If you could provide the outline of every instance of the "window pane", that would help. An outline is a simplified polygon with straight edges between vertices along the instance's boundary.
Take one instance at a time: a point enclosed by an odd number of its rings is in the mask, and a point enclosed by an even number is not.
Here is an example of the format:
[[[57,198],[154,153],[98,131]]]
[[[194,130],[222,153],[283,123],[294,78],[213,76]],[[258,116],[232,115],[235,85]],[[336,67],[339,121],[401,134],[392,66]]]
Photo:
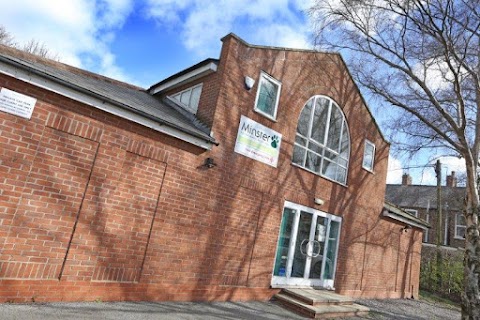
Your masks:
[[[277,98],[278,86],[272,82],[265,78],[262,78],[262,81],[260,83],[260,91],[257,104],[257,108],[262,111],[274,117],[276,100]]]
[[[190,105],[195,112],[196,112],[200,98],[202,87],[200,86],[196,87],[192,90],[190,101]]]
[[[345,183],[346,181],[346,169],[339,167],[337,167],[337,172],[336,181],[338,181],[342,183]]]
[[[308,137],[309,131],[309,126],[311,114],[312,109],[313,99],[310,99],[303,109],[300,115],[297,127],[297,132],[306,137]]]
[[[315,172],[320,172],[321,157],[320,157],[315,154],[311,152],[307,152],[307,156],[305,166],[306,168]]]
[[[294,145],[293,156],[293,160],[292,158],[293,163],[295,163],[299,165],[304,166],[305,149],[297,145]]]
[[[342,166],[346,168],[348,164],[348,161],[340,157],[337,157],[336,162],[341,166]]]
[[[314,142],[310,142],[308,148],[313,151],[321,155],[323,150],[323,148],[318,145]]]
[[[327,177],[333,180],[336,180],[336,173],[337,165],[332,162],[327,160],[328,159],[324,159],[323,167],[322,170],[322,174]]]
[[[461,238],[465,238],[465,227],[457,227],[456,232],[456,236]]]
[[[372,143],[366,142],[365,145],[363,161],[363,167],[369,170],[372,170],[373,168],[374,154],[374,147]]]
[[[307,142],[307,139],[301,137],[297,135],[296,134],[295,142],[300,145],[305,146],[306,146]]]
[[[314,112],[312,126],[311,138],[316,141],[323,145],[325,142],[325,136],[326,124],[328,117],[328,107],[329,101],[324,98],[319,98],[317,100]]]
[[[349,140],[349,135],[346,123],[344,120],[343,124],[342,135],[342,139],[340,149],[340,155],[345,158],[348,158],[349,156],[349,144],[350,138]]]
[[[183,92],[181,95],[180,100],[183,104],[188,105],[189,105],[191,93],[191,90],[190,90]]]
[[[331,149],[336,151],[339,152],[340,140],[340,134],[342,129],[343,117],[339,109],[335,107],[332,107],[330,122],[330,126],[329,128],[327,146]]]

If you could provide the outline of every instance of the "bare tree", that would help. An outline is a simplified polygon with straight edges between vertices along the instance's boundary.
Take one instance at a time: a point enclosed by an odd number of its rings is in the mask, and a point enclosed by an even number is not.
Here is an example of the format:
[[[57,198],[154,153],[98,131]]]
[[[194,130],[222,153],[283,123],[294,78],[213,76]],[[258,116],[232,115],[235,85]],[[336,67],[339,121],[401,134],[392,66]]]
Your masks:
[[[32,54],[43,57],[55,60],[59,60],[58,54],[52,54],[48,48],[46,47],[44,43],[41,43],[36,40],[32,39],[22,46],[17,43],[12,35],[6,30],[4,26],[0,25],[0,44],[19,49]]]
[[[53,55],[47,47],[46,47],[44,43],[41,43],[35,40],[32,39],[26,43],[21,49],[22,50],[29,53],[39,56],[44,57],[55,60],[59,60],[58,55],[54,54]]]
[[[411,152],[427,148],[440,148],[463,158],[466,166],[466,200],[465,215],[467,223],[465,259],[465,290],[462,302],[462,319],[480,319],[480,245],[479,204],[480,97],[480,0],[316,0],[309,13],[316,23],[316,44],[321,47],[340,51],[345,53],[353,75],[360,85],[376,97],[400,110],[398,119],[395,119],[396,128],[409,136],[404,142]]]
[[[0,44],[2,44],[8,46],[12,46],[12,47],[16,45],[14,41],[13,37],[1,24],[0,26]]]

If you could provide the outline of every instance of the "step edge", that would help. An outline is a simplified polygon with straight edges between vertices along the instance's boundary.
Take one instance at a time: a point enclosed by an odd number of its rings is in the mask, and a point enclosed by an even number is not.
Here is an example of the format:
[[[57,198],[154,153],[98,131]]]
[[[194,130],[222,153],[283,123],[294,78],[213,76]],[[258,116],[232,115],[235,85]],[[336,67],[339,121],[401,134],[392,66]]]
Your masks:
[[[293,304],[297,307],[305,309],[311,312],[316,312],[314,313],[322,312],[321,308],[330,308],[335,310],[328,312],[368,312],[371,310],[367,307],[359,304],[352,303],[354,304],[338,305],[333,304],[331,305],[325,305],[315,306],[303,303],[303,302],[296,299],[288,296],[281,293],[277,293],[279,294],[274,295],[275,298],[284,302]],[[327,312],[326,309],[323,313]]]
[[[354,304],[354,299],[351,298],[346,296],[341,296],[345,298],[345,299],[328,298],[320,300],[317,300],[306,297],[289,289],[284,289],[280,292],[283,292],[288,295],[296,298],[305,302],[311,305],[326,305],[335,304],[340,305],[338,304],[349,305]]]

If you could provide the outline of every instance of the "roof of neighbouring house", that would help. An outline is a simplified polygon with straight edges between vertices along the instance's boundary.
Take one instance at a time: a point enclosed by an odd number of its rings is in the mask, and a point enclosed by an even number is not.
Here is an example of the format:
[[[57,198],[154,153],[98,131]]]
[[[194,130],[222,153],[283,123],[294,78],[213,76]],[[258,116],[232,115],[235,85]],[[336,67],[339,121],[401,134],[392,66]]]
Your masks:
[[[175,101],[162,99],[151,95],[145,89],[93,73],[58,62],[33,55],[0,44],[0,63],[16,69],[9,72],[2,69],[1,72],[17,77],[18,69],[56,84],[109,103],[116,107],[144,118],[157,123],[156,128],[166,126],[173,129],[175,134],[179,132],[203,141],[207,144],[216,144],[215,139],[210,136],[210,129],[204,125],[193,115],[185,114]],[[27,77],[23,81],[30,82]]]
[[[389,202],[385,201],[384,205],[384,209],[382,213],[383,216],[405,223],[405,224],[423,229],[431,228],[430,224],[422,219],[416,217],[412,215],[400,208]]]
[[[405,209],[409,208],[416,209],[437,209],[437,186],[411,185],[396,185],[388,184],[386,188],[386,193],[385,197],[387,201],[397,206]],[[442,203],[447,204],[449,209],[458,211],[462,210],[465,196],[465,187],[453,187],[441,186],[442,199]]]

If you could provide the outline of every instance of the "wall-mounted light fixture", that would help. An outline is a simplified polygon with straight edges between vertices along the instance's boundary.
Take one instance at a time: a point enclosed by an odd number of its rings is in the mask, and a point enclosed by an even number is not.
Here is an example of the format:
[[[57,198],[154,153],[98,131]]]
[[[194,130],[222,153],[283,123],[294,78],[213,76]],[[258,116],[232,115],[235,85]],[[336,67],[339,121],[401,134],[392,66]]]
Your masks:
[[[209,158],[206,158],[204,163],[203,166],[208,169],[212,168],[218,165],[215,163],[213,158],[207,157]]]
[[[404,226],[401,230],[402,231],[405,233],[409,231],[408,230],[412,228],[410,225],[408,225]]]
[[[247,76],[245,78],[245,86],[247,90],[249,90],[254,86],[255,82],[256,81],[252,78]]]
[[[316,205],[320,205],[320,206],[324,204],[325,202],[324,200],[319,198],[315,198],[314,201],[314,202]]]

